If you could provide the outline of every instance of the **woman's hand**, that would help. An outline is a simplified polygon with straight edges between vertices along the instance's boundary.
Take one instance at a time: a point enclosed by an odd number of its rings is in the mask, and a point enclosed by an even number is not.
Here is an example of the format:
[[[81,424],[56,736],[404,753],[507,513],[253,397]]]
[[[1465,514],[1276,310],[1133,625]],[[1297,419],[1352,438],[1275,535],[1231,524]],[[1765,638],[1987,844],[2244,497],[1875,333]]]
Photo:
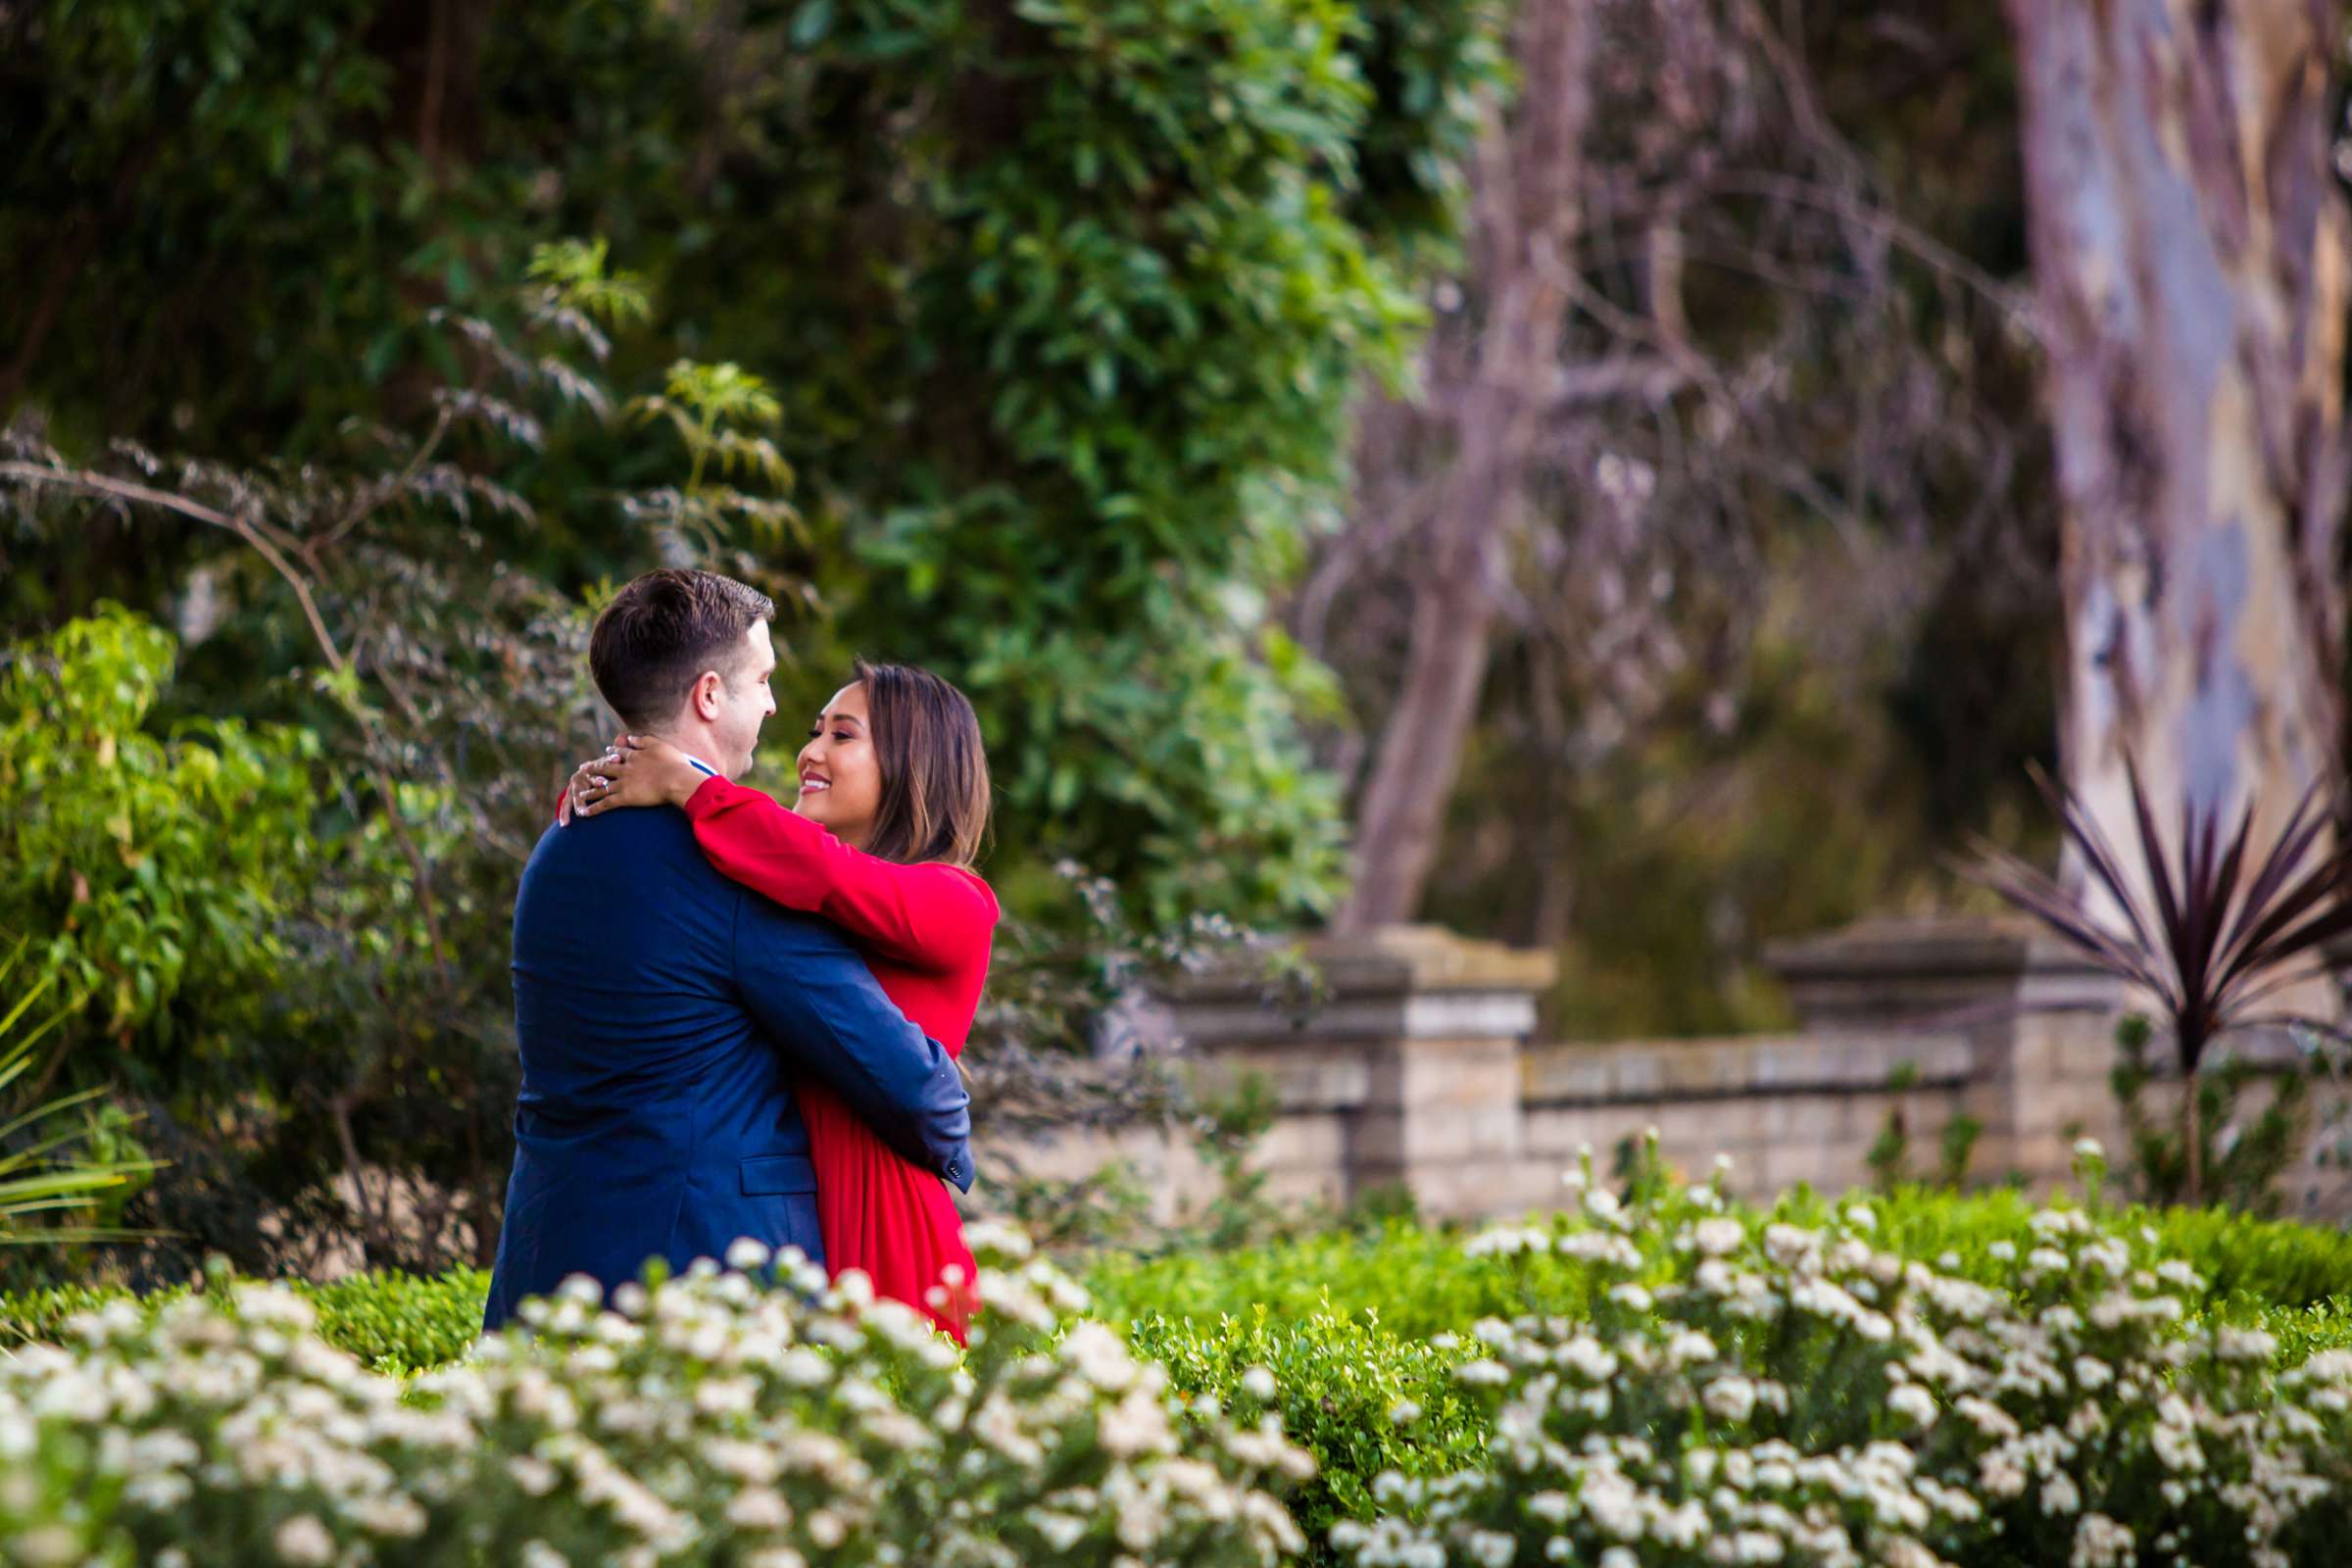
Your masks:
[[[564,820],[596,814],[612,808],[671,805],[682,807],[709,776],[694,766],[678,749],[655,737],[623,735],[615,739],[611,752],[582,763],[571,778],[559,816]]]

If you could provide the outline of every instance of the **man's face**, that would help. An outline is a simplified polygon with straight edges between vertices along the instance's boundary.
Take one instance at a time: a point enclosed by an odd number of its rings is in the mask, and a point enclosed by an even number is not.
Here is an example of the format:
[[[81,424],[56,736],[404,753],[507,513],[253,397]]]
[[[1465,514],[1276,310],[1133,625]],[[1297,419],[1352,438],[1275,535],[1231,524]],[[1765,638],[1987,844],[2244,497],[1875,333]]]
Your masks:
[[[768,624],[756,620],[747,631],[745,649],[733,662],[732,672],[723,674],[716,700],[716,713],[708,721],[715,755],[709,760],[731,778],[743,776],[750,769],[763,720],[777,710],[769,684],[776,662]]]

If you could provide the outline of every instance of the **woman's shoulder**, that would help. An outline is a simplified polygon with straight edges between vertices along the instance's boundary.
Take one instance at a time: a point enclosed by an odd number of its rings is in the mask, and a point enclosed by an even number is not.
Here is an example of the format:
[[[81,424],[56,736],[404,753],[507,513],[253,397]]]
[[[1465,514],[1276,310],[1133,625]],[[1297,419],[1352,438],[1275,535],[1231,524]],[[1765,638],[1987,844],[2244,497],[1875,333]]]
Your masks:
[[[936,874],[943,889],[952,888],[959,898],[965,899],[985,907],[992,923],[1001,917],[1002,909],[993,888],[984,877],[968,866],[949,861],[918,861],[919,868]]]

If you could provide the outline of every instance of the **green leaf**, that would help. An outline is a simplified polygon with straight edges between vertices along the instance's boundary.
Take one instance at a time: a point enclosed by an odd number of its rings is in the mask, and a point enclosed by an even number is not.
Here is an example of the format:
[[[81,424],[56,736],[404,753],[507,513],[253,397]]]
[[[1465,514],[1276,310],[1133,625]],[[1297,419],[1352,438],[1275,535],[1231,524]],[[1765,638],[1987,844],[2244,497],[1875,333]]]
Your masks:
[[[790,37],[795,46],[804,49],[811,48],[824,40],[832,28],[835,9],[833,0],[806,0],[794,16]]]

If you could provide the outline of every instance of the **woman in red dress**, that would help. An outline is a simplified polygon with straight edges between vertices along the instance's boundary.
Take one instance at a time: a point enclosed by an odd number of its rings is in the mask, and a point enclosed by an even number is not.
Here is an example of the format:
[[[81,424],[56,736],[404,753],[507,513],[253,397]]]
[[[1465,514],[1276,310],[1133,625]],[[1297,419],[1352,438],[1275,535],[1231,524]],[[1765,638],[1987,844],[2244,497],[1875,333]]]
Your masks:
[[[918,668],[858,662],[852,682],[833,696],[798,757],[799,791],[791,810],[761,792],[715,777],[658,738],[623,736],[609,755],[581,765],[566,795],[567,813],[665,804],[685,809],[703,852],[720,872],[783,906],[825,916],[861,948],[879,984],[909,1019],[956,1055],[965,1045],[986,977],[1000,907],[990,886],[971,868],[986,833],[991,796],[978,721],[967,700],[951,683]],[[830,1271],[863,1271],[877,1295],[921,1308],[961,1343],[976,1270],[949,1191],[940,1179],[904,1159],[823,1084],[804,1076],[795,1086],[816,1173],[819,1224]]]

